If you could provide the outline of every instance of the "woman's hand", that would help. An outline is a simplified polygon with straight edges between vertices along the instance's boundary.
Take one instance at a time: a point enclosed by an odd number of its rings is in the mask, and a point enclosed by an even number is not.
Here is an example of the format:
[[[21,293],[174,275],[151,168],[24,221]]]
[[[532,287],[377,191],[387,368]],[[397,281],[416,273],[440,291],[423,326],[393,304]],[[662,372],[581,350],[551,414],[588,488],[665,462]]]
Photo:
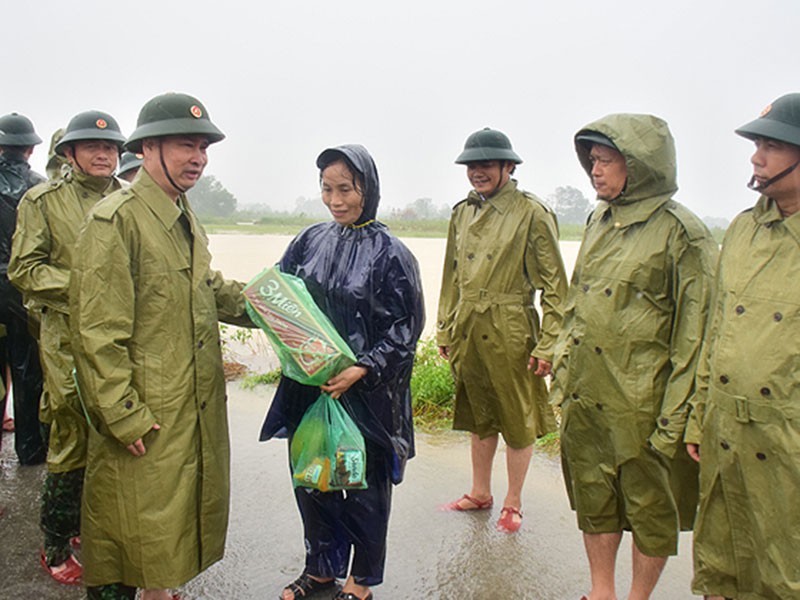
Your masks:
[[[333,398],[338,398],[359,380],[366,376],[368,370],[362,366],[354,365],[345,369],[338,374],[327,381],[325,385],[321,386],[322,390],[327,393]]]

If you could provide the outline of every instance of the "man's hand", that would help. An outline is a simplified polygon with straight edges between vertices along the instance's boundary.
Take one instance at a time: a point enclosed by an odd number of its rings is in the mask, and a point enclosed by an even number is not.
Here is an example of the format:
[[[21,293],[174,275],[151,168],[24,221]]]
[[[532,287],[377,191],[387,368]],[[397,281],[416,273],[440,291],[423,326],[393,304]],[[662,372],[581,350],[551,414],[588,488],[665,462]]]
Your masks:
[[[450,357],[449,356],[449,346],[440,346],[442,345],[438,346],[438,353],[441,358],[445,360],[449,361]]]
[[[335,376],[327,381],[325,385],[321,386],[322,390],[327,393],[333,398],[338,398],[354,384],[366,375],[368,371],[365,367],[354,365],[345,369]]]
[[[687,451],[690,456],[694,461],[699,462],[700,460],[700,445],[693,443],[687,443],[686,446]]]
[[[531,356],[529,360],[528,366],[528,370],[533,370],[535,375],[540,377],[544,377],[550,375],[552,367],[552,363],[543,359],[538,359],[535,357]]]
[[[126,447],[128,451],[136,457],[140,457],[146,454],[146,448],[143,441],[143,438],[139,438],[134,442]],[[160,430],[160,426],[158,424],[154,424],[151,430],[155,430],[156,431]]]

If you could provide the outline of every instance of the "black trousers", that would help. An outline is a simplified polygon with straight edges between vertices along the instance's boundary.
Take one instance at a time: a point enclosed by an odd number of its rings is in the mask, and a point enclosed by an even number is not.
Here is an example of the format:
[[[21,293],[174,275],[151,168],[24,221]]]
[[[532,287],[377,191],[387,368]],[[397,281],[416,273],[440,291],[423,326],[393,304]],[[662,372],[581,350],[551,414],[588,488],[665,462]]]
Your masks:
[[[39,357],[38,344],[29,331],[27,313],[22,304],[21,294],[10,283],[5,275],[0,275],[0,322],[6,326],[6,361],[10,368],[13,388],[15,427],[15,449],[20,463],[24,465],[40,464],[46,460],[47,445],[41,434],[39,418],[39,403],[42,392],[43,378]]]
[[[366,447],[367,455],[366,478],[368,488],[364,490],[349,490],[345,492],[322,492],[301,487],[295,488],[295,497],[303,521],[306,550],[305,572],[315,576],[345,578],[350,571],[357,585],[372,586],[382,583],[386,556],[386,541],[391,502],[392,488],[388,456],[383,448],[367,442]],[[351,567],[350,562],[351,549],[353,554]]]

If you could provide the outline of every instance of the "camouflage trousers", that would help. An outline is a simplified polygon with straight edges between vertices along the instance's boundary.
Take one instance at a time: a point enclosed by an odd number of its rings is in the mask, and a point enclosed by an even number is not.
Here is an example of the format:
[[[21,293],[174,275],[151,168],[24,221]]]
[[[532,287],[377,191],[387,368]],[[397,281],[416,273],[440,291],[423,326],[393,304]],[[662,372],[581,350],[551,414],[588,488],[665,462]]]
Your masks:
[[[60,473],[48,472],[44,482],[41,503],[40,525],[44,535],[44,552],[48,566],[59,565],[68,559],[72,552],[70,545],[70,539],[80,535],[80,512],[81,498],[85,469],[81,469]]]
[[[135,600],[137,589],[120,583],[116,583],[107,585],[87,588],[87,596],[88,600]]]

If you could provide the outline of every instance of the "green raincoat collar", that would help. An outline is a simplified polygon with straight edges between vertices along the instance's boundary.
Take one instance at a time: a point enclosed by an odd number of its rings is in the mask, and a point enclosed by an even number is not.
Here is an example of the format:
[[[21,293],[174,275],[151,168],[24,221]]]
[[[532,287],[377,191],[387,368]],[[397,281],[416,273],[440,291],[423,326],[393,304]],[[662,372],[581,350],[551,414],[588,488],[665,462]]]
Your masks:
[[[786,228],[797,242],[800,245],[800,212],[796,213],[788,218],[783,217],[775,202],[771,199],[765,196],[761,196],[757,202],[753,209],[753,218],[758,224],[770,227],[781,221]]]
[[[473,190],[468,193],[467,202],[479,207],[490,206],[502,215],[507,209],[510,201],[517,190],[518,181],[509,177],[509,181],[492,196],[483,200],[481,196]]]
[[[647,221],[662,205],[669,201],[669,196],[657,196],[659,197],[649,198],[625,204],[618,204],[614,202],[599,201],[597,210],[595,214],[602,219],[613,218],[613,224],[615,228],[624,228],[634,224]]]
[[[93,192],[103,195],[107,192],[111,190],[115,180],[114,176],[108,177],[104,177],[92,176],[73,168],[65,177],[69,181],[73,181],[82,187]]]
[[[612,114],[587,125],[575,135],[590,131],[599,133],[609,138],[625,158],[628,172],[628,178],[625,191],[612,203],[619,206],[627,205],[645,199],[663,196],[666,200],[677,192],[677,173],[674,141],[666,122],[655,116],[644,114]],[[575,146],[578,158],[585,171],[591,176],[592,167],[589,158],[589,150],[583,144],[576,141]]]
[[[168,231],[172,228],[182,213],[181,207],[187,204],[186,199],[183,193],[180,194],[177,202],[174,202],[158,185],[144,168],[140,169],[131,185],[133,191],[143,198],[146,203]]]

